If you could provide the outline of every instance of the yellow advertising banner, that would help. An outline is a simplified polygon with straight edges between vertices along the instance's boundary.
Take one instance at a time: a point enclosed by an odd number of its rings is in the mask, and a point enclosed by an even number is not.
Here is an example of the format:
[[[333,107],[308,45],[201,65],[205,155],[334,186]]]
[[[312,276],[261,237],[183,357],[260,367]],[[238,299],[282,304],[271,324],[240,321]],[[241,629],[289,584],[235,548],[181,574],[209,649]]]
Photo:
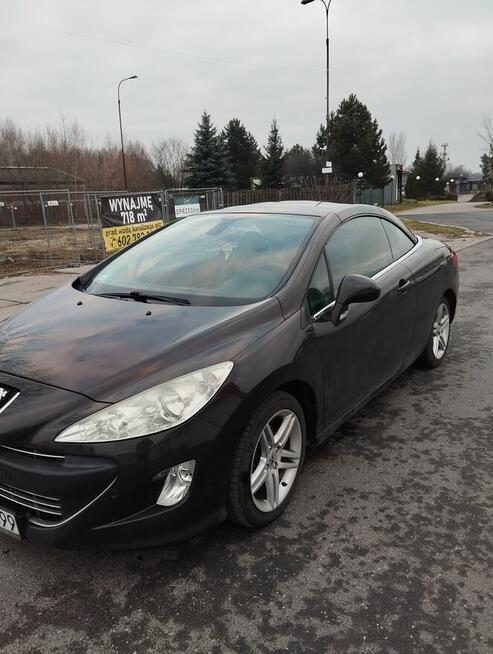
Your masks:
[[[112,253],[125,247],[131,244],[159,228],[163,226],[164,220],[156,220],[154,221],[108,227],[102,229],[102,232],[106,253]]]

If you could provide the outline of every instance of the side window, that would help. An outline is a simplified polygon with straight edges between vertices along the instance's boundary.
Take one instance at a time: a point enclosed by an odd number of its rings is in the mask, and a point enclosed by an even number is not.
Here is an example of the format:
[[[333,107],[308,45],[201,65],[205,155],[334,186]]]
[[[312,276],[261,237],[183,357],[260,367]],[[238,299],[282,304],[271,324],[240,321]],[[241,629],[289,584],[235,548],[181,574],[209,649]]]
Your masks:
[[[387,220],[381,220],[382,224],[389,240],[393,255],[394,260],[396,260],[408,253],[415,245],[413,241],[398,227]]]
[[[316,267],[309,286],[307,294],[307,301],[310,313],[312,316],[332,302],[332,297],[329,276],[326,261],[323,252]]]
[[[342,279],[349,274],[358,274],[371,277],[392,263],[393,259],[387,236],[379,218],[373,217],[361,217],[350,220],[339,227],[330,239],[326,247],[326,251],[329,265],[332,275],[334,290],[337,294]]]

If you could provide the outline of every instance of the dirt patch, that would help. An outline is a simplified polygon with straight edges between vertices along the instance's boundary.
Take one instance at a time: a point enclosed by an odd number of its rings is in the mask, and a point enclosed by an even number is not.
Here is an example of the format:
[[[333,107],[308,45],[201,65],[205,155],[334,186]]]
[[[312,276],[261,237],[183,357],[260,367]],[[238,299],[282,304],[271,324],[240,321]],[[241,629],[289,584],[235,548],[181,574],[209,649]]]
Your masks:
[[[101,259],[104,255],[99,230],[82,227],[71,228],[60,226],[51,227],[46,230],[40,227],[21,227],[16,229],[8,228],[0,229],[0,276],[32,272],[38,272],[60,268],[77,266],[81,263],[92,263]]]
[[[423,232],[415,231],[414,233],[423,238],[434,238],[443,242],[450,246],[453,250],[457,252],[471,246],[493,238],[492,236],[486,235],[473,235],[455,238],[438,233],[434,235],[427,232]]]
[[[417,220],[404,218],[403,221],[412,232],[423,238],[428,238],[440,240],[448,245],[456,251],[459,251],[493,237],[489,234],[475,231],[465,228],[449,225],[445,225]]]

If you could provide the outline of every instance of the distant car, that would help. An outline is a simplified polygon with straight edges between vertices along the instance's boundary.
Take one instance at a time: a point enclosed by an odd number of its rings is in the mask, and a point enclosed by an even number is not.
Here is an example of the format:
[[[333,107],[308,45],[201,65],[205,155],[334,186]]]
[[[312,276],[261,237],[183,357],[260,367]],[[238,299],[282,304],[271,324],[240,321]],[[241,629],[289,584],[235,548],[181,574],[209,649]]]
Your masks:
[[[458,295],[458,256],[440,241],[418,239],[394,215],[376,207],[307,202],[289,202],[233,208],[184,218],[133,244],[68,285],[40,299],[0,325],[0,532],[39,543],[76,547],[109,547],[146,546],[183,540],[226,518],[255,529],[277,518],[289,502],[302,467],[307,445],[319,444],[418,358],[428,367],[439,366],[447,351]]]

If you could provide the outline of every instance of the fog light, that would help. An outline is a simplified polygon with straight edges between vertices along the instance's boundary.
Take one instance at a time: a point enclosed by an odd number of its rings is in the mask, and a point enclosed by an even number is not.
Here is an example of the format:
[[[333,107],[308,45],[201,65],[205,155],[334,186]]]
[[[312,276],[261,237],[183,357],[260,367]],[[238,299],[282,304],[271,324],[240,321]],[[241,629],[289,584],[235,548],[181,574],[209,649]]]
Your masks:
[[[156,504],[167,507],[173,506],[177,504],[185,498],[189,491],[193,478],[196,462],[193,460],[178,465],[170,469]]]

